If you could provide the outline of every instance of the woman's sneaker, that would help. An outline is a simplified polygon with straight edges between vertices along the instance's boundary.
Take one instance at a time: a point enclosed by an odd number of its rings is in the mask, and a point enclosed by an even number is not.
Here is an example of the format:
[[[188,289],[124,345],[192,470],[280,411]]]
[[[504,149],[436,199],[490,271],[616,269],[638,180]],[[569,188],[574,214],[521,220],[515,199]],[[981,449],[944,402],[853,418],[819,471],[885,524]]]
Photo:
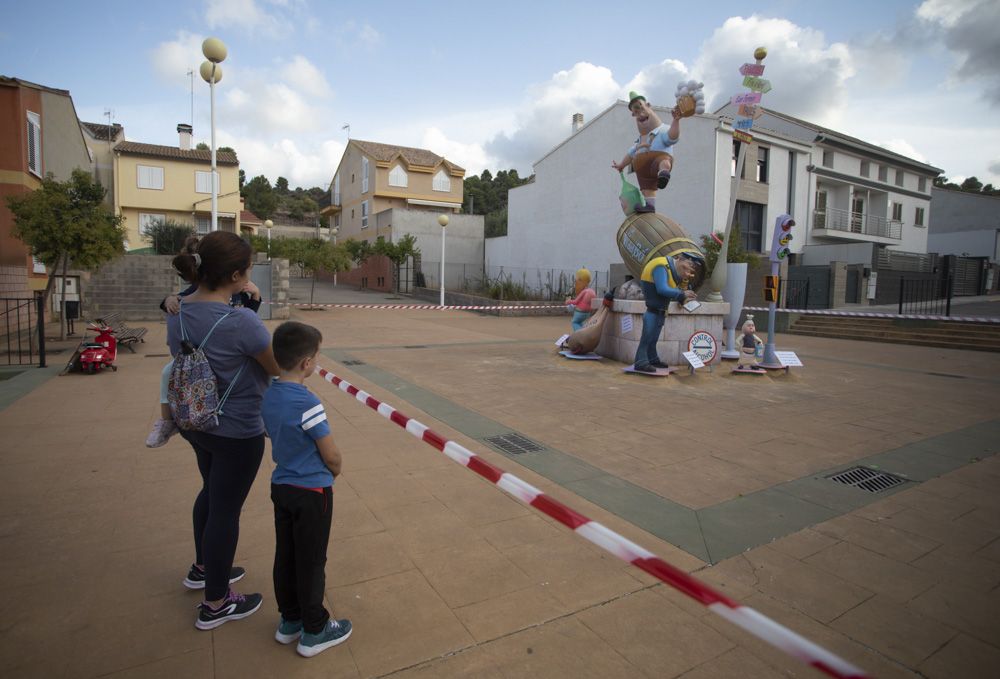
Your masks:
[[[331,619],[323,630],[317,634],[313,634],[303,631],[296,650],[302,657],[312,657],[325,650],[346,641],[350,637],[352,630],[352,624],[348,619],[336,620]]]
[[[205,589],[205,573],[203,569],[196,565],[192,564],[188,574],[183,581],[184,586],[190,589]],[[233,584],[243,578],[246,573],[245,569],[241,567],[231,567],[229,584]]]
[[[303,628],[302,621],[288,621],[282,617],[275,634],[275,639],[282,644],[289,644],[297,640],[301,636]]]
[[[175,435],[179,430],[173,419],[167,419],[159,418],[154,424],[151,432],[146,440],[146,446],[150,448],[157,448],[166,444],[171,436]]]
[[[211,630],[229,621],[245,618],[256,612],[262,604],[262,595],[258,593],[242,595],[230,590],[218,608],[213,608],[206,602],[199,603],[199,611],[195,626],[201,630]]]

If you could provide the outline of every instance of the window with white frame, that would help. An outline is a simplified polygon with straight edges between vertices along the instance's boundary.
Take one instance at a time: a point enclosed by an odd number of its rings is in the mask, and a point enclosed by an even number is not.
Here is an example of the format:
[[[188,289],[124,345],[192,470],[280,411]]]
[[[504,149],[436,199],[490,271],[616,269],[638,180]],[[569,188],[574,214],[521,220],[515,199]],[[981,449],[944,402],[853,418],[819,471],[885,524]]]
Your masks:
[[[451,186],[450,178],[443,168],[437,172],[433,178],[432,187],[434,191],[446,192],[450,192]]]
[[[206,234],[210,232],[211,221],[211,217],[198,216],[196,219],[196,229],[198,234]]]
[[[767,148],[758,146],[757,153],[757,157],[756,178],[757,182],[764,183],[768,182],[769,149]]]
[[[925,210],[923,207],[916,207],[915,210],[914,226],[924,226],[924,222]]]
[[[163,190],[164,186],[164,170],[162,167],[137,165],[137,186],[141,189],[148,189]]]
[[[926,177],[919,177],[918,182],[918,191],[925,193],[926,191],[926,181],[927,183]]]
[[[894,221],[902,221],[902,211],[903,207],[901,203],[897,202],[891,203],[892,209],[892,215],[891,219]]]
[[[368,200],[361,202],[361,228],[363,229],[368,227]]]
[[[823,150],[822,155],[822,166],[829,168],[833,168],[834,162],[834,154],[832,150]]]
[[[884,165],[880,165],[878,172],[878,180],[882,182],[888,182],[888,167]]]
[[[864,177],[870,177],[870,161],[862,160],[860,164],[860,175]]]
[[[401,165],[397,164],[389,173],[389,186],[406,188],[408,185],[408,175]]]
[[[41,123],[39,114],[29,111],[27,113],[28,170],[33,174],[41,178],[43,170],[42,159]]]
[[[150,228],[159,223],[163,223],[167,220],[165,214],[145,213],[139,213],[139,219],[138,221],[140,234],[145,235],[149,233]]]
[[[897,169],[895,173],[895,182],[896,186],[902,187],[904,184],[904,173],[901,169]]]
[[[367,193],[369,189],[369,162],[367,157],[362,157],[362,193]]]
[[[741,142],[734,139],[732,147],[731,168],[730,176],[735,177],[736,168],[738,163],[738,157],[739,155]],[[746,168],[744,160],[744,167],[742,168],[740,178],[745,179]]]
[[[212,186],[211,182],[212,172],[195,171],[195,191],[199,193],[212,194]],[[218,175],[216,175],[216,186],[218,189]]]

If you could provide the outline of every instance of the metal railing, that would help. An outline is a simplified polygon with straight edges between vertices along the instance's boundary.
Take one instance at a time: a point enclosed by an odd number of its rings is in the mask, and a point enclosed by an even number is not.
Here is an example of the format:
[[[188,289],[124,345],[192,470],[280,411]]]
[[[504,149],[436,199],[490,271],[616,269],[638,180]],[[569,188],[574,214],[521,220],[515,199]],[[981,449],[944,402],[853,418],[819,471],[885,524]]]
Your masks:
[[[907,279],[900,277],[898,312],[901,315],[905,313],[912,314],[928,314],[950,316],[951,304],[953,289],[953,279],[949,276],[946,280],[930,279]]]
[[[779,299],[784,299],[783,308],[800,309],[808,309],[810,281],[807,277],[802,279],[781,279],[779,282]]]
[[[813,210],[813,227],[852,233],[902,240],[902,222],[888,219],[876,215],[835,208],[827,208],[823,210]]]
[[[32,365],[37,362],[39,367],[46,367],[45,356],[44,317],[44,298],[39,295],[33,298],[0,298],[0,365]]]

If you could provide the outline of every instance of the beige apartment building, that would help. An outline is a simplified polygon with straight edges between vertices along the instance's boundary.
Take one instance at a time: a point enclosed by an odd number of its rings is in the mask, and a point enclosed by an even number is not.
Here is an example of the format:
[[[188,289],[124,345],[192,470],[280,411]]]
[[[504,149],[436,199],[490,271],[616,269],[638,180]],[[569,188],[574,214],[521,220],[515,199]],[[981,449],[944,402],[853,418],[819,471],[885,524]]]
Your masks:
[[[436,212],[459,212],[462,206],[465,169],[428,150],[357,140],[350,140],[331,183],[331,204],[320,213],[330,217],[330,226],[339,229],[338,240],[351,238],[373,242],[380,236],[391,237],[390,230],[380,234],[374,216],[383,211],[398,208]]]
[[[125,217],[126,247],[130,252],[152,247],[144,233],[156,221],[171,220],[193,225],[198,233],[208,233],[211,227],[211,151],[191,149],[191,126],[178,125],[180,138],[178,147],[121,141],[114,148],[114,195],[115,211]],[[217,153],[218,187],[218,229],[239,233],[241,205],[238,182],[239,162],[235,153],[221,150]]]

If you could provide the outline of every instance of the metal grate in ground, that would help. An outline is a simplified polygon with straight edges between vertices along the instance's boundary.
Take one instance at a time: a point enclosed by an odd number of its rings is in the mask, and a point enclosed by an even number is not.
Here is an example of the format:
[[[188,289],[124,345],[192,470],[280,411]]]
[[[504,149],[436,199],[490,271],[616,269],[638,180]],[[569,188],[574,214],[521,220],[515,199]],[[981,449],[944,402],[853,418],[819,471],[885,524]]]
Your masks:
[[[871,493],[877,493],[905,483],[907,479],[885,472],[861,466],[857,466],[827,477],[835,482],[861,489]]]
[[[341,361],[342,365],[351,366],[355,366],[366,365],[365,361],[357,360],[345,360]]]
[[[485,438],[484,440],[503,452],[515,455],[543,450],[543,446],[525,437],[518,434],[505,434]]]

